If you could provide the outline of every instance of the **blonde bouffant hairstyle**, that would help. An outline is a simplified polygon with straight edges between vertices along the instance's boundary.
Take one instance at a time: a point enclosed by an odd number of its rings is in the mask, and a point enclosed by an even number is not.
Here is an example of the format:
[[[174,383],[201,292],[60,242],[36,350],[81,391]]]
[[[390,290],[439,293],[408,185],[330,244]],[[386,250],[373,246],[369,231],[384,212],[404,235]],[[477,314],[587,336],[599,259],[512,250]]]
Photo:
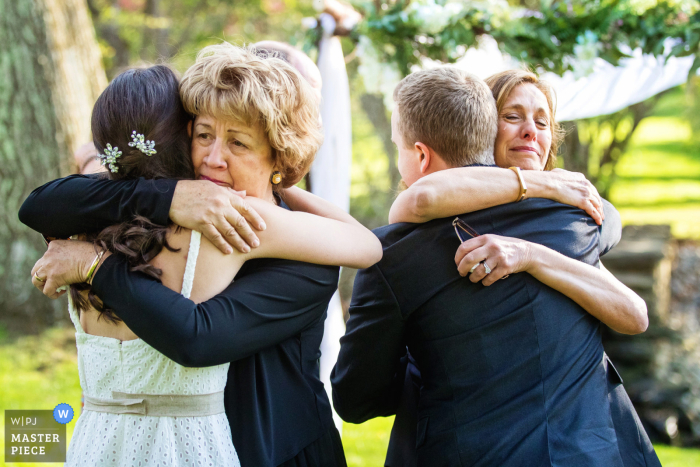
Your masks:
[[[399,112],[398,128],[406,146],[412,147],[415,142],[422,142],[431,148],[447,163],[454,168],[472,164],[494,165],[493,151],[497,130],[497,110],[491,92],[483,80],[453,66],[445,66],[432,69],[419,71],[405,77],[395,88],[393,96]]]
[[[496,106],[500,114],[509,96],[516,87],[522,84],[528,83],[532,84],[543,93],[546,98],[548,104],[550,116],[550,127],[552,136],[552,140],[548,156],[544,170],[548,171],[554,169],[556,165],[557,153],[564,136],[564,132],[556,120],[556,94],[554,89],[548,82],[539,79],[537,75],[531,71],[519,69],[514,69],[501,72],[491,76],[485,80],[492,92],[493,96],[496,101]]]
[[[293,186],[307,174],[323,139],[319,115],[319,103],[310,85],[290,64],[273,55],[267,55],[250,47],[238,47],[224,41],[220,44],[206,47],[199,52],[195,64],[188,69],[181,80],[180,93],[185,108],[192,116],[209,115],[215,118],[232,119],[249,125],[260,124],[264,131],[272,148],[275,167],[281,172],[282,182],[275,187],[286,188]]]

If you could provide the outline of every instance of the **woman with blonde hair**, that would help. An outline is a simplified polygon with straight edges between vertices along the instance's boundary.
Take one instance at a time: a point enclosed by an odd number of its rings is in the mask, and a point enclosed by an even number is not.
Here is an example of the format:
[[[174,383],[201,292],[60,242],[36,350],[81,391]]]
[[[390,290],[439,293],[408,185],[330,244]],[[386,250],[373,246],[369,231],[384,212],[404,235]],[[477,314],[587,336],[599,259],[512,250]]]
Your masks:
[[[99,363],[93,372],[86,364],[83,375],[87,403],[70,457],[78,464],[119,465],[153,459],[168,465],[237,465],[236,453],[243,466],[345,466],[341,441],[332,419],[330,405],[318,373],[319,348],[327,305],[337,286],[338,266],[367,267],[380,259],[382,250],[376,237],[346,213],[293,186],[306,174],[321,141],[318,106],[312,89],[290,65],[274,57],[262,57],[250,50],[225,43],[205,48],[179,84],[185,120],[161,121],[152,81],[143,92],[130,86],[126,96],[149,101],[140,106],[127,105],[128,99],[111,99],[114,82],[96,107],[95,140],[113,180],[75,177],[54,181],[34,191],[19,213],[23,222],[51,237],[106,228],[98,237],[97,246],[86,242],[53,241],[33,270],[33,283],[51,298],[62,284],[90,282],[91,304],[109,310],[117,326],[87,308],[76,325],[83,354],[92,350]],[[222,209],[205,196],[213,192],[221,200],[221,192],[245,194],[241,210],[258,230],[246,252],[225,255],[197,232],[213,229],[210,210],[219,216]],[[109,447],[91,443],[91,433],[101,433],[106,426]],[[112,360],[96,349],[104,341],[111,344]],[[123,128],[137,126],[132,149]],[[166,148],[166,141],[185,139],[185,146]],[[189,229],[167,229],[168,219]],[[289,211],[287,204],[321,215]],[[117,367],[107,379],[98,369]],[[151,168],[172,160],[169,170]],[[123,408],[138,405],[138,416]],[[90,203],[81,200],[86,192],[93,192]]]
[[[498,128],[494,145],[495,167],[470,167],[446,169],[424,176],[399,195],[391,209],[390,222],[423,222],[458,215],[512,202],[525,202],[529,198],[546,198],[583,209],[600,225],[611,221],[619,236],[619,215],[611,204],[601,199],[596,190],[582,175],[555,168],[557,152],[563,134],[556,120],[556,95],[551,86],[533,73],[525,70],[507,70],[485,79],[494,97],[498,114]],[[487,286],[516,273],[527,272],[543,283],[567,296],[588,312],[617,332],[631,334],[643,333],[649,324],[644,301],[600,265],[600,269],[565,256],[544,246],[517,239],[488,234],[471,238],[463,232],[465,239],[456,252],[455,262],[461,275]],[[613,422],[625,465],[659,465],[658,459],[613,366],[606,369]],[[411,466],[416,464],[415,444],[417,416],[416,412],[420,375],[408,354],[406,377],[387,455],[387,466]],[[642,451],[644,458],[637,458]]]

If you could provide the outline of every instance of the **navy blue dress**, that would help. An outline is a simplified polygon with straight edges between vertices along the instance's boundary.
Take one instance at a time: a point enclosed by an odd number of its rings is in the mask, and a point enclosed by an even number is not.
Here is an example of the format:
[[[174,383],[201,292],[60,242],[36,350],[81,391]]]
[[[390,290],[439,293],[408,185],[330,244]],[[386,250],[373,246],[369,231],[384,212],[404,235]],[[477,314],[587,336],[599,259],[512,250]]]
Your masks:
[[[329,400],[319,376],[320,347],[328,303],[337,288],[339,268],[277,259],[248,260],[226,291],[205,302],[196,304],[144,274],[130,272],[126,260],[113,254],[103,264],[94,277],[92,289],[141,339],[180,365],[202,367],[231,362],[225,394],[225,405],[236,450],[243,466],[271,466],[329,467],[346,465],[340,438],[333,422]],[[96,177],[75,175],[51,182],[35,190],[24,203],[19,214],[21,221],[44,235],[62,238],[78,233],[99,231],[103,228],[130,219],[135,213],[167,226],[170,205],[176,184],[175,180],[146,180],[112,181]]]

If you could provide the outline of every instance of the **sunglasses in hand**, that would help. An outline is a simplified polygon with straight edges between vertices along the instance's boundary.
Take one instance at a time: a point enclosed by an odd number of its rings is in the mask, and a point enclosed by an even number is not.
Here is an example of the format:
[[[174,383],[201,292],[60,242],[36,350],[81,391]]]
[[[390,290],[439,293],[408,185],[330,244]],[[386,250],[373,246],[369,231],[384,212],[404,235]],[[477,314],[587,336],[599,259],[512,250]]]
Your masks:
[[[475,238],[481,235],[466,223],[458,217],[453,220],[452,224],[459,239],[462,244],[470,237]],[[472,273],[476,268],[479,264],[483,264],[487,274],[490,274],[491,270],[488,266],[484,260],[474,266],[468,273]],[[510,275],[505,275],[500,279],[506,279]]]
[[[466,240],[462,235],[467,235],[473,238],[480,236],[480,234],[473,229],[465,222],[458,217],[453,220],[452,224],[459,239],[461,243],[465,242]]]

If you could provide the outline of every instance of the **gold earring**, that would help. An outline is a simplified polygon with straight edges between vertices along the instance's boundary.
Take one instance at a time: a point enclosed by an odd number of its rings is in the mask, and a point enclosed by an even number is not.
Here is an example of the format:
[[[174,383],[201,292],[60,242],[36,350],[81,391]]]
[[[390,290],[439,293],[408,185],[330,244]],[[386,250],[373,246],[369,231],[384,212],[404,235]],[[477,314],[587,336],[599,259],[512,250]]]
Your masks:
[[[278,171],[276,171],[272,173],[270,180],[273,185],[277,185],[282,181],[282,177],[280,172]]]

